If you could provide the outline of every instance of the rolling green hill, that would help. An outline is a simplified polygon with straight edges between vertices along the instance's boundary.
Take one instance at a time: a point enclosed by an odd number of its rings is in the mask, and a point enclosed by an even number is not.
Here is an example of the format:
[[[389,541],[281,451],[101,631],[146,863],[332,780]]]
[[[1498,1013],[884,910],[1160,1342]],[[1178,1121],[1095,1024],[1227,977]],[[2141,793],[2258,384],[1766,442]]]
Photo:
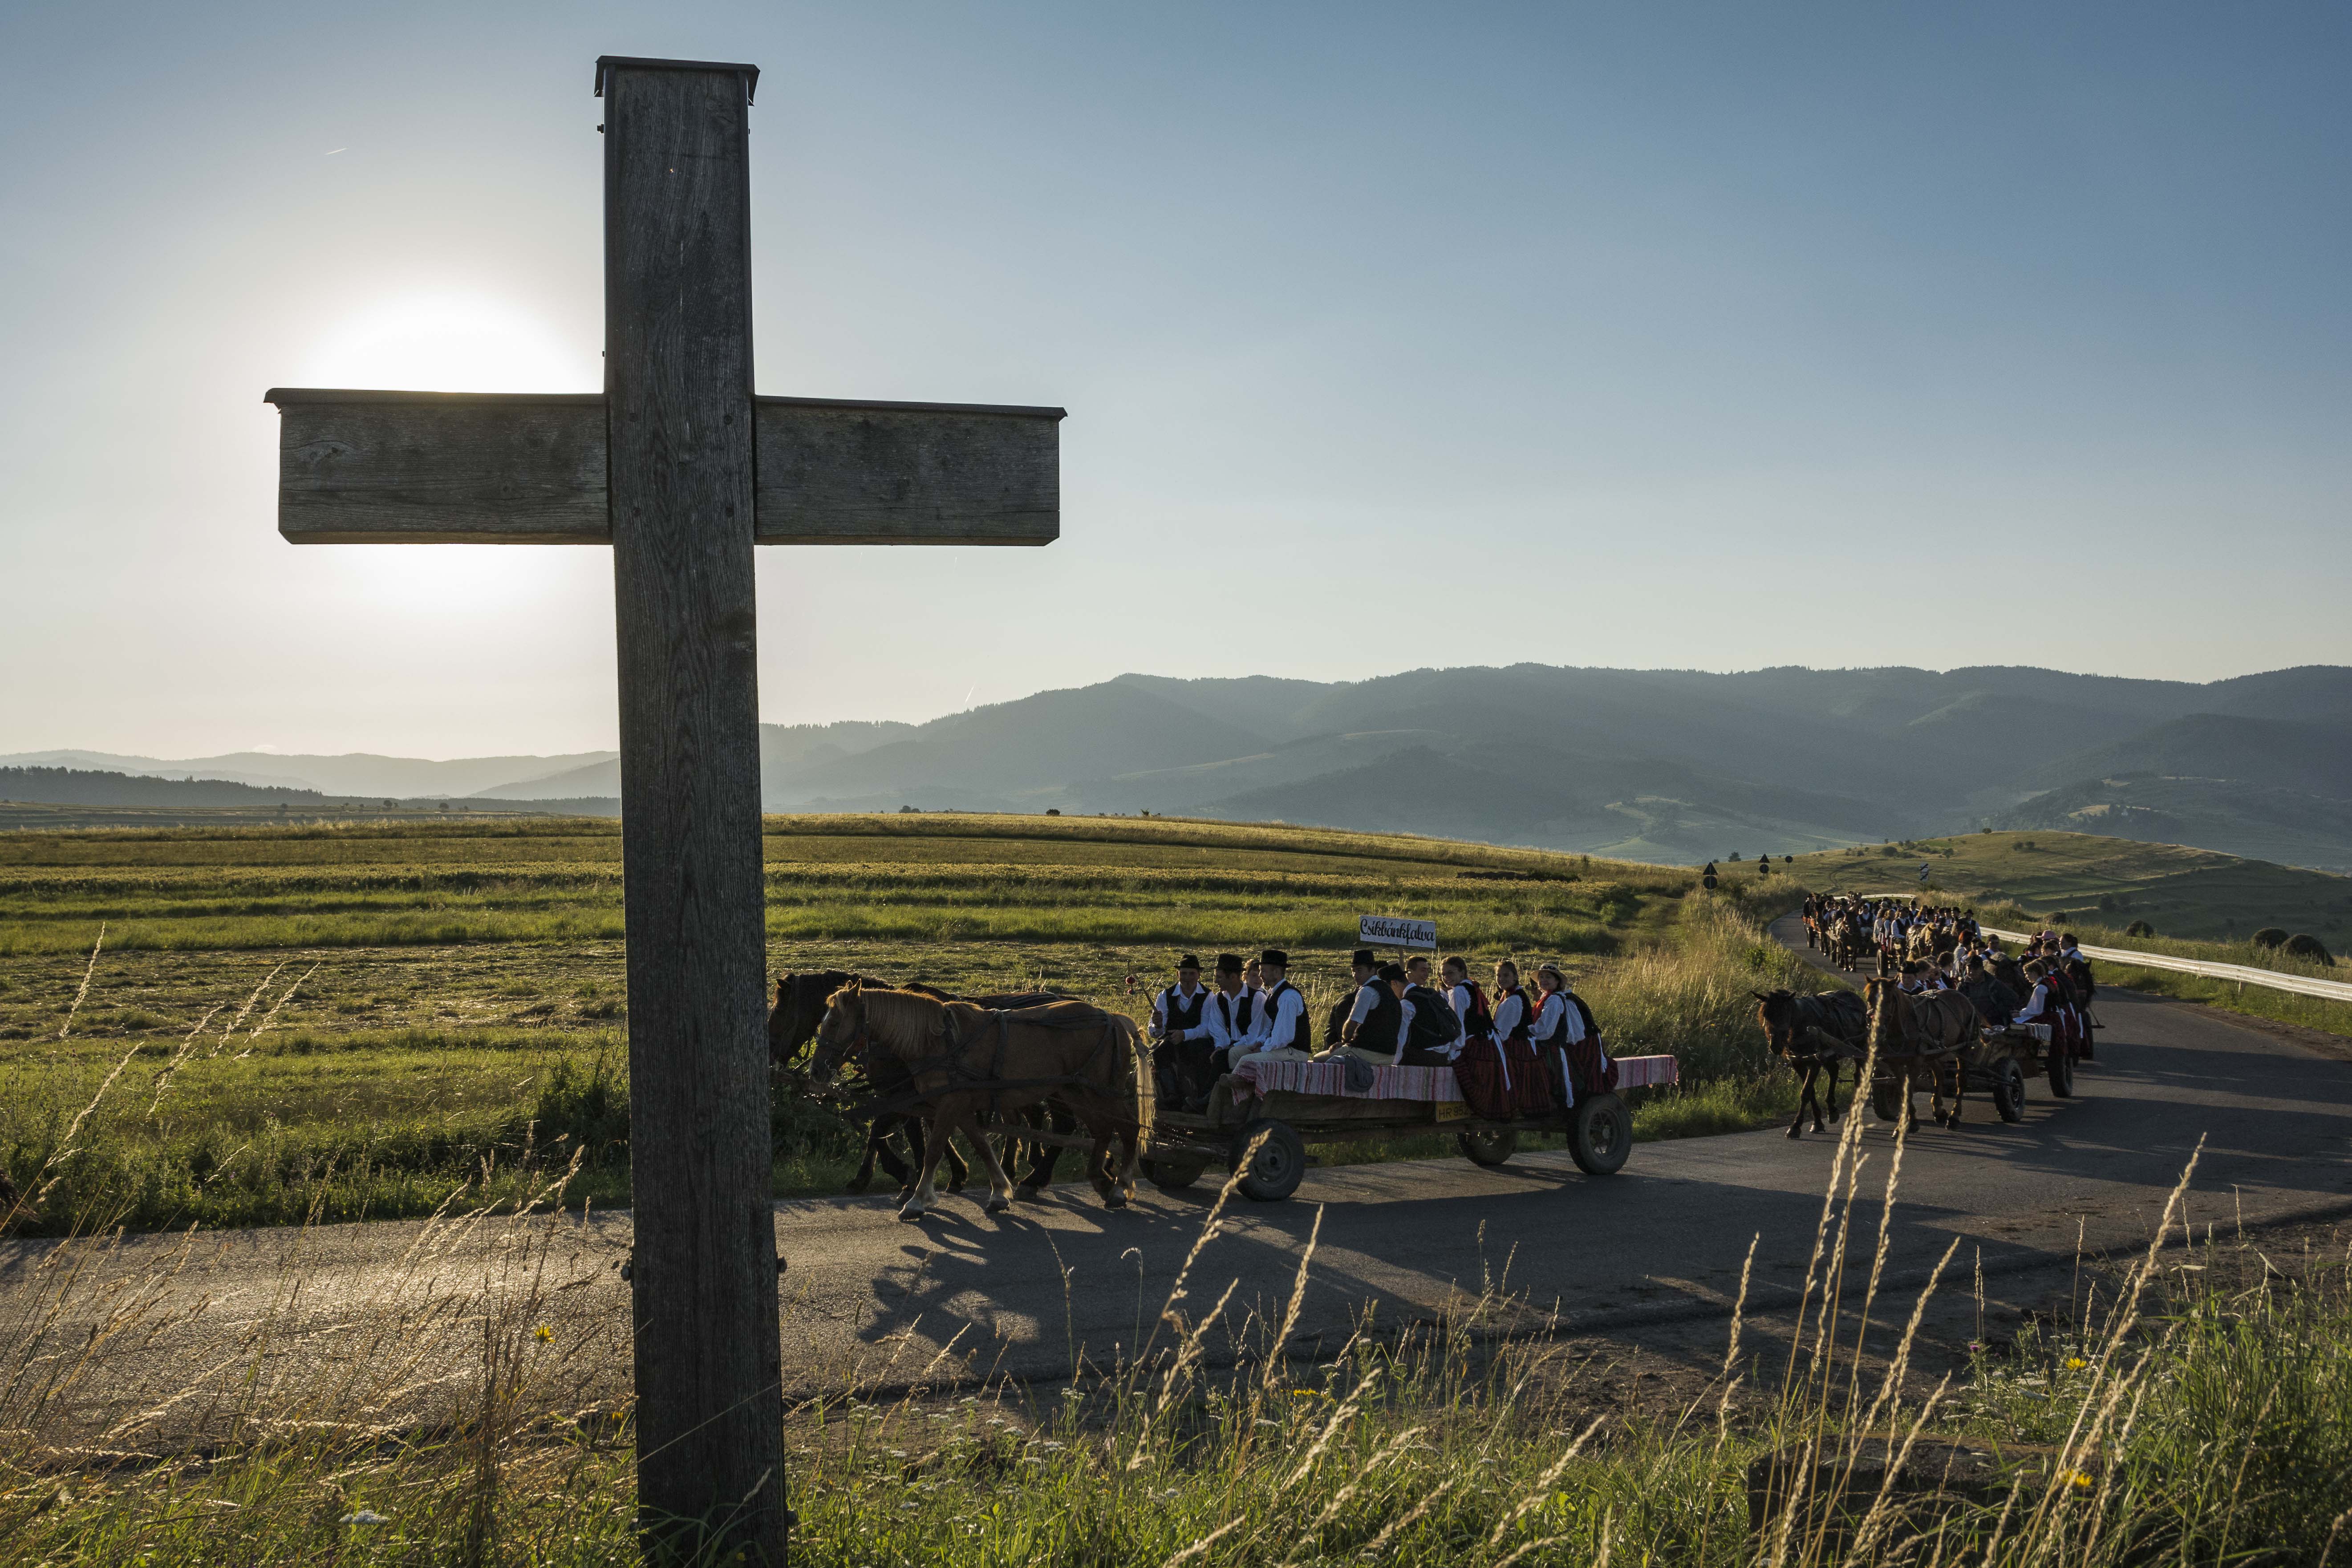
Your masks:
[[[919,724],[870,721],[761,728],[762,802],[770,811],[845,813],[896,810],[1151,814],[1425,834],[1688,865],[1739,852],[1780,854],[1982,827],[2105,832],[2328,869],[2352,870],[2352,668],[2308,666],[2209,683],[2126,679],[2025,668],[1819,669],[1783,668],[1737,673],[1518,666],[1421,669],[1351,682],[1131,675],[973,709]],[[443,790],[506,804],[619,795],[619,767],[610,752],[457,760],[271,757],[285,776],[247,774],[250,754],[202,763],[241,783],[403,799]],[[0,762],[185,773],[201,764],[49,752]],[[127,793],[90,805],[136,805]]]

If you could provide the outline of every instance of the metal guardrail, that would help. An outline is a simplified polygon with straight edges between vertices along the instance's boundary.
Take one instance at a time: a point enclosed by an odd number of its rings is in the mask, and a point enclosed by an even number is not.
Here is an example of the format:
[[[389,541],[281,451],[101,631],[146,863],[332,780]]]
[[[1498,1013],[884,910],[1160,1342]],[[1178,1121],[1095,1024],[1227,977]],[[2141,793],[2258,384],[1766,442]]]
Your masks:
[[[2181,958],[2170,955],[2082,945],[2079,950],[2090,959],[2189,973],[2243,984],[2252,984],[2336,1001],[2352,1002],[2352,983],[2330,981],[2245,965]],[[1986,933],[2007,942],[2024,942],[2029,934],[1987,928]]]

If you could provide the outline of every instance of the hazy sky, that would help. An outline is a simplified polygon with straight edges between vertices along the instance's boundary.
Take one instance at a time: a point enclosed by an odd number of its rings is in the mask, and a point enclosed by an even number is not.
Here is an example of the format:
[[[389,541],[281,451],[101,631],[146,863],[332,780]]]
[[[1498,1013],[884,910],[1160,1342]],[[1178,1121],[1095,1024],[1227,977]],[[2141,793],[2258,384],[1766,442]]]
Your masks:
[[[1425,665],[1517,662],[1701,667],[2006,662],[2191,679],[2352,657],[2352,9],[2339,5],[1669,6],[919,5],[42,5],[0,6],[0,751],[76,745],[183,756],[246,747],[451,754],[604,747],[614,737],[609,557],[600,548],[289,547],[274,531],[275,384],[593,391],[600,381],[598,53],[746,60],[763,68],[752,123],[759,385],[772,394],[1065,405],[1063,540],[1045,551],[762,550],[761,702],[769,721],[927,716],[1127,671],[1349,678]]]

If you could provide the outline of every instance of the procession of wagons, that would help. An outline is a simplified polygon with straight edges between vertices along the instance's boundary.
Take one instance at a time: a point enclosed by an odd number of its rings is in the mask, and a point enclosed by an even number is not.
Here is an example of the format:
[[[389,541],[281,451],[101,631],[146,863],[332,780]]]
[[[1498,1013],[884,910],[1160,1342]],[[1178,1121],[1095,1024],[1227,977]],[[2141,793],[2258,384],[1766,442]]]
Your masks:
[[[1239,1194],[1260,1203],[1286,1200],[1297,1189],[1318,1145],[1449,1134],[1465,1159],[1490,1168],[1512,1160],[1528,1137],[1557,1136],[1578,1170],[1596,1178],[1621,1171],[1633,1150],[1634,1120],[1627,1099],[1678,1081],[1674,1055],[1609,1058],[1597,1037],[1577,1060],[1493,1082],[1493,1071],[1278,1052],[1234,1058],[1202,1100],[1181,1104],[1163,1096],[1150,1039],[1134,1018],[1051,991],[968,996],[830,971],[781,978],[770,1026],[772,1056],[782,1065],[810,1047],[809,1077],[821,1089],[855,1058],[868,1093],[847,1114],[870,1125],[866,1160],[851,1189],[862,1192],[877,1162],[906,1188],[902,1217],[919,1217],[936,1200],[936,1176],[944,1162],[951,1192],[969,1175],[954,1141],[973,1152],[990,1187],[986,1208],[1008,1206],[1017,1189],[1004,1165],[1029,1162],[1019,1189],[1040,1191],[1068,1150],[1108,1205],[1124,1205],[1139,1175],[1167,1191],[1187,1189],[1213,1170],[1231,1175]],[[1825,1131],[1816,1079],[1827,1073],[1827,1117],[1835,1119],[1838,1068],[1870,1067],[1869,1103],[1882,1122],[1912,1121],[1915,1092],[1930,1091],[1937,1121],[1956,1128],[1968,1090],[1987,1095],[2003,1122],[2022,1121],[2030,1079],[2042,1079],[2057,1099],[2074,1093],[2074,1059],[2088,1054],[2090,1016],[2022,1023],[1952,986],[1914,987],[1885,972],[1853,991],[1759,993],[1760,1019],[1772,1049],[1801,1074],[1801,1104],[1789,1136],[1801,1136],[1807,1113]],[[1844,910],[1826,904],[1836,919],[1806,918],[1811,941],[1837,968],[1861,969]],[[908,1136],[915,1163],[900,1161],[889,1141],[894,1129]]]

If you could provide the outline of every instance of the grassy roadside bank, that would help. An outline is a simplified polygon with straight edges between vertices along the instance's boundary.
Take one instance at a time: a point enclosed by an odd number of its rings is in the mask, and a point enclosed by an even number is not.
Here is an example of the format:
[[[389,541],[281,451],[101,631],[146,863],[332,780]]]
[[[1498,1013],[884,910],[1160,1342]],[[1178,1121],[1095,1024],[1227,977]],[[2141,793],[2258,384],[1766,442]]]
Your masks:
[[[1616,1369],[1540,1336],[1496,1342],[1492,1330],[1528,1324],[1523,1304],[1490,1296],[1391,1341],[1360,1336],[1317,1364],[1267,1358],[1213,1377],[1201,1372],[1203,1349],[1286,1344],[1291,1322],[1223,1322],[1207,1290],[1171,1295],[1143,1357],[1054,1390],[948,1387],[876,1403],[853,1392],[786,1413],[794,1561],[841,1568],[1385,1563],[1409,1565],[1841,1563],[2324,1563],[2352,1528],[2352,1299],[2343,1231],[2322,1245],[2270,1258],[2260,1234],[2094,1265],[2080,1310],[1970,1347],[1968,1363],[1941,1381],[1912,1367],[1912,1333],[1864,1357],[1840,1316],[1798,1314],[1794,1342],[1746,1340],[1735,1317],[1712,1383],[1630,1405]],[[102,1389],[107,1365],[162,1328],[126,1302],[63,1368],[29,1338],[0,1360],[0,1564],[459,1563],[569,1568],[635,1563],[628,1411],[576,1405],[569,1344],[545,1334],[527,1245],[511,1256],[481,1337],[484,1376],[447,1383],[447,1417],[425,1432],[379,1426],[401,1383],[430,1373],[405,1357],[370,1358],[295,1409],[232,1413],[227,1435],[194,1457],[144,1452],[152,1412],[109,1426],[107,1446],[45,1443],[44,1425]],[[1868,1310],[1871,1232],[1848,1197],[1832,1201],[1803,1294]],[[79,1274],[68,1256],[8,1305],[61,1316]],[[1845,1484],[1891,1450],[1916,1461],[1884,1486]],[[394,1345],[415,1328],[395,1313],[352,1331]],[[1759,1460],[1783,1460],[1761,1499]]]

